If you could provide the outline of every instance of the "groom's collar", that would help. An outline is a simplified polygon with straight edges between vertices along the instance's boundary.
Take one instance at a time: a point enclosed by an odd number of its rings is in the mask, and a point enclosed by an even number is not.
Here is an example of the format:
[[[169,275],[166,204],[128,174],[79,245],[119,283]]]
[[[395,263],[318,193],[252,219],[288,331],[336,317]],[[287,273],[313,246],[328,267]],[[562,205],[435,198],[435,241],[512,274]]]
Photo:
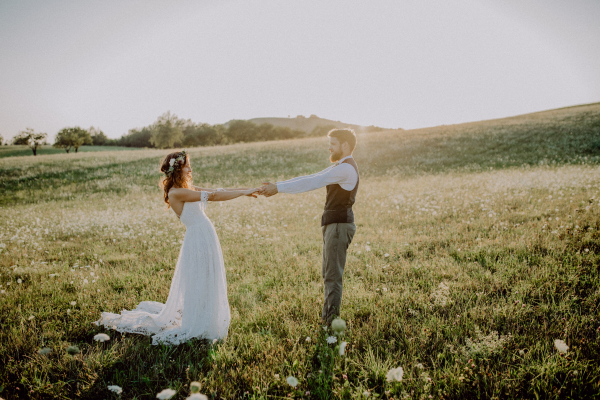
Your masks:
[[[340,164],[345,160],[349,158],[352,158],[352,155],[351,155],[344,157],[341,159],[337,161],[332,165],[335,166],[336,166]]]

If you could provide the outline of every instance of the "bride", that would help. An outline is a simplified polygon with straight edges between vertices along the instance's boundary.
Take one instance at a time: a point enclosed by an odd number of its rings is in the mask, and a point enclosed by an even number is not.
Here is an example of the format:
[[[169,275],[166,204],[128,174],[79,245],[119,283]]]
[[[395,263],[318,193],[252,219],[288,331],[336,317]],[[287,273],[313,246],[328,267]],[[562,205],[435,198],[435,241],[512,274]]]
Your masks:
[[[124,310],[119,314],[103,312],[100,319],[94,323],[119,331],[152,335],[152,344],[179,344],[194,338],[221,339],[226,337],[230,320],[230,311],[228,302],[225,271],[220,243],[213,225],[204,212],[207,201],[226,201],[242,196],[256,197],[257,188],[215,189],[200,188],[192,185],[192,171],[189,156],[185,151],[169,153],[162,162],[161,171],[166,175],[160,184],[164,190],[164,199],[187,228],[179,255],[166,304],[153,301],[143,301],[133,311]]]

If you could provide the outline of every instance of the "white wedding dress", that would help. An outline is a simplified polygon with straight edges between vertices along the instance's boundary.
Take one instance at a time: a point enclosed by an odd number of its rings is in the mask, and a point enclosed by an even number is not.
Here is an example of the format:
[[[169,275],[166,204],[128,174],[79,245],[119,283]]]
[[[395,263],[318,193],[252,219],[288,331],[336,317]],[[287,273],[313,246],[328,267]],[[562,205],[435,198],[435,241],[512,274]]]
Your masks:
[[[138,333],[152,336],[152,344],[180,344],[193,338],[220,339],[226,338],[230,321],[230,311],[227,295],[226,278],[221,248],[214,226],[204,212],[208,198],[208,192],[202,191],[200,202],[185,202],[180,218],[186,227],[186,232],[179,255],[166,304],[153,301],[143,301],[133,311],[124,310],[119,314],[103,312],[100,320],[94,323],[123,332]]]

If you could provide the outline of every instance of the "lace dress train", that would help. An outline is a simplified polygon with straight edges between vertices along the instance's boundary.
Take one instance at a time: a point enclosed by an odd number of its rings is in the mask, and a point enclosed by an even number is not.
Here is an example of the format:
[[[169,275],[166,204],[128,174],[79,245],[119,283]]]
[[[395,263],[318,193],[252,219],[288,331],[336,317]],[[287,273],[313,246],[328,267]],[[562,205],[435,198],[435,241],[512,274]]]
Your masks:
[[[226,277],[222,253],[218,237],[213,225],[204,212],[207,204],[208,192],[201,192],[201,202],[185,202],[180,218],[186,227],[186,231],[171,284],[168,298],[165,304],[153,301],[143,301],[133,310],[124,310],[119,314],[103,312],[100,319],[94,323],[123,332],[138,333],[152,336],[152,344],[180,344],[193,338],[222,339],[226,337],[230,321],[230,311],[227,295]]]

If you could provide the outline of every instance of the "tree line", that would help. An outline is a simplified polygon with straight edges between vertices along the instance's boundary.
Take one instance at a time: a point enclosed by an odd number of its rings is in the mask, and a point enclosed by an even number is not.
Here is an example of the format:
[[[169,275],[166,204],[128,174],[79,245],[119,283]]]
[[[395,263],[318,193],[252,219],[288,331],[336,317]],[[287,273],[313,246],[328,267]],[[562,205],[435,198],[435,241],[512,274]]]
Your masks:
[[[86,130],[80,127],[68,127],[59,131],[52,146],[56,148],[62,148],[68,153],[73,149],[76,153],[80,147],[86,145],[135,147],[142,148],[167,148],[209,146],[248,142],[276,140],[310,137],[325,136],[329,130],[334,129],[335,125],[319,125],[310,132],[279,126],[275,126],[269,123],[256,124],[250,121],[242,120],[234,120],[225,125],[221,124],[213,125],[202,123],[197,123],[179,118],[170,112],[165,112],[152,124],[142,128],[132,129],[127,133],[116,139],[110,139],[98,128],[92,127]],[[32,128],[28,128],[13,138],[13,145],[28,145],[36,156],[38,148],[42,145],[47,145],[47,133],[36,133]]]

